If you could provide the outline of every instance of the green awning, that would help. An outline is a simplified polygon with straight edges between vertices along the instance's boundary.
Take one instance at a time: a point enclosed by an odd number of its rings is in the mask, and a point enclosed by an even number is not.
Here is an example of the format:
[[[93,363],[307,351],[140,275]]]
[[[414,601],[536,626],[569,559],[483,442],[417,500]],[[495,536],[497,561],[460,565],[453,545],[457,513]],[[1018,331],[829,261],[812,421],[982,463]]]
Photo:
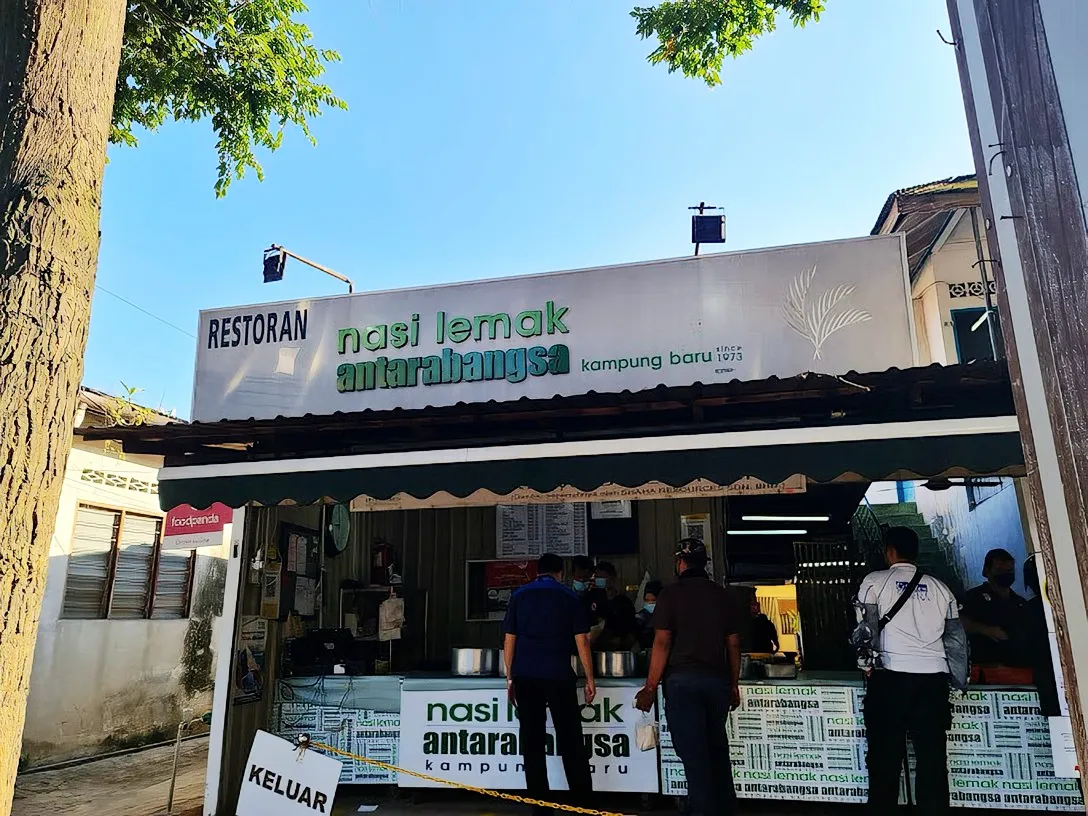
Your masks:
[[[306,460],[249,462],[164,469],[160,475],[159,496],[164,509],[183,503],[204,508],[218,501],[237,508],[252,501],[266,506],[285,502],[307,504],[328,498],[343,503],[363,495],[382,501],[402,493],[423,499],[441,491],[463,498],[482,488],[502,496],[523,487],[546,493],[566,485],[588,492],[610,483],[632,488],[656,481],[678,488],[701,478],[724,486],[748,476],[776,484],[798,473],[815,482],[830,482],[852,474],[865,481],[957,475],[1022,475],[1024,461],[1018,432],[1004,429],[998,432],[949,434],[792,443],[788,432],[750,431],[744,439],[777,433],[784,443],[758,444],[726,444],[717,437],[707,439],[718,446],[698,448],[699,437],[682,437],[681,449],[668,449],[670,439],[617,440],[607,443],[561,443],[550,448],[574,455],[540,456],[528,446],[476,450],[397,453]],[[812,429],[816,439],[820,430],[842,432],[838,429]],[[628,441],[632,452],[621,452]]]

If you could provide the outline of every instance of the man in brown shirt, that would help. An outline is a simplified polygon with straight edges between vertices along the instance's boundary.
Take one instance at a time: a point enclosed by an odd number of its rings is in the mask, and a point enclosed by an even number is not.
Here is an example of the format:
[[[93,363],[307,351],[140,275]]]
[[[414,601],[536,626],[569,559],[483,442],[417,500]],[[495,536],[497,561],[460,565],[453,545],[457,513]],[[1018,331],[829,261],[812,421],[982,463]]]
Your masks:
[[[707,555],[704,543],[696,538],[679,541],[676,557],[679,580],[661,591],[653,617],[655,635],[647,683],[635,698],[638,709],[649,712],[656,699],[658,687],[664,677],[665,712],[674,747],[684,766],[692,816],[723,816],[736,813],[736,798],[726,732],[728,713],[739,706],[740,639],[737,633],[736,605],[726,589],[712,582],[706,573]]]

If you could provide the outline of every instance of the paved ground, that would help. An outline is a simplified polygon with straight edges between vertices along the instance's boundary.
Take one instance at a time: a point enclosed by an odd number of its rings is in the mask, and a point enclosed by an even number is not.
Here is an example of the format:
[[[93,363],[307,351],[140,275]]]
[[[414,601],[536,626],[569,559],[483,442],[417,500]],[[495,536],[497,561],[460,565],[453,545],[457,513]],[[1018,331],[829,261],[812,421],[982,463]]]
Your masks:
[[[21,775],[17,781],[12,816],[149,816],[165,812],[173,755],[173,746],[152,749],[66,768]],[[203,804],[207,738],[200,738],[183,743],[174,800],[174,814],[181,816],[197,816]]]
[[[173,753],[172,747],[162,747],[58,770],[24,774],[18,778],[12,816],[161,816],[165,811]],[[525,807],[460,792],[421,790],[408,798],[388,789],[348,787],[338,794],[335,816],[369,812],[359,808],[376,806],[375,816],[512,816],[529,813]],[[174,816],[200,816],[203,799],[207,741],[205,737],[183,743],[175,794]],[[741,814],[768,816],[862,816],[864,809],[856,806],[743,801]],[[634,816],[669,816],[677,812],[672,802],[659,797],[646,804],[638,796],[603,796],[591,806]]]

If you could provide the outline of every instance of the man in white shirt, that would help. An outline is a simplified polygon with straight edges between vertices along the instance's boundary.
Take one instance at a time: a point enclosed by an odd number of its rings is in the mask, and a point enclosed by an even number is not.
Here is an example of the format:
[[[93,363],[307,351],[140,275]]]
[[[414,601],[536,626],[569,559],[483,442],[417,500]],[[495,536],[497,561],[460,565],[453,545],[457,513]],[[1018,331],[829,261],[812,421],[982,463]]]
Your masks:
[[[949,807],[946,749],[946,734],[951,726],[951,706],[949,697],[950,661],[958,684],[967,660],[966,636],[958,615],[958,604],[951,590],[934,576],[923,575],[911,595],[892,618],[881,628],[877,622],[889,614],[916,574],[919,545],[917,536],[910,528],[894,527],[885,531],[885,555],[890,569],[870,573],[863,581],[858,593],[859,613],[872,624],[881,663],[869,676],[864,704],[864,715],[868,740],[869,804],[872,813],[894,813],[898,803],[900,774],[904,764],[906,737],[909,733],[916,757],[916,800],[921,814],[945,814]]]

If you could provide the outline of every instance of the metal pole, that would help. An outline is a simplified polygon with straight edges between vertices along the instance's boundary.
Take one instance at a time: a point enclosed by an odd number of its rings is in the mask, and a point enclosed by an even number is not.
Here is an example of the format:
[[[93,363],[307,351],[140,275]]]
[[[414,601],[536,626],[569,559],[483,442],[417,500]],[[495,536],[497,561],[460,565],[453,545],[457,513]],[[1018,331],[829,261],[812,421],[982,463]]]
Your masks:
[[[997,316],[990,291],[990,286],[986,266],[987,260],[984,256],[977,217],[977,207],[971,207],[970,212],[972,229],[978,264],[983,290],[983,294],[987,313],[986,318],[994,360],[1003,360],[1003,352],[1002,343],[997,333],[997,327],[995,323]]]
[[[329,268],[307,259],[288,250],[281,246],[273,244],[271,248],[279,251],[284,254],[308,265],[333,277],[347,284],[349,290],[349,294],[353,294],[353,282],[345,276]]]
[[[698,207],[698,214],[700,215],[704,214],[705,206],[705,202],[700,202],[700,204]],[[700,244],[696,242],[694,253],[695,256],[699,256],[700,252]]]

